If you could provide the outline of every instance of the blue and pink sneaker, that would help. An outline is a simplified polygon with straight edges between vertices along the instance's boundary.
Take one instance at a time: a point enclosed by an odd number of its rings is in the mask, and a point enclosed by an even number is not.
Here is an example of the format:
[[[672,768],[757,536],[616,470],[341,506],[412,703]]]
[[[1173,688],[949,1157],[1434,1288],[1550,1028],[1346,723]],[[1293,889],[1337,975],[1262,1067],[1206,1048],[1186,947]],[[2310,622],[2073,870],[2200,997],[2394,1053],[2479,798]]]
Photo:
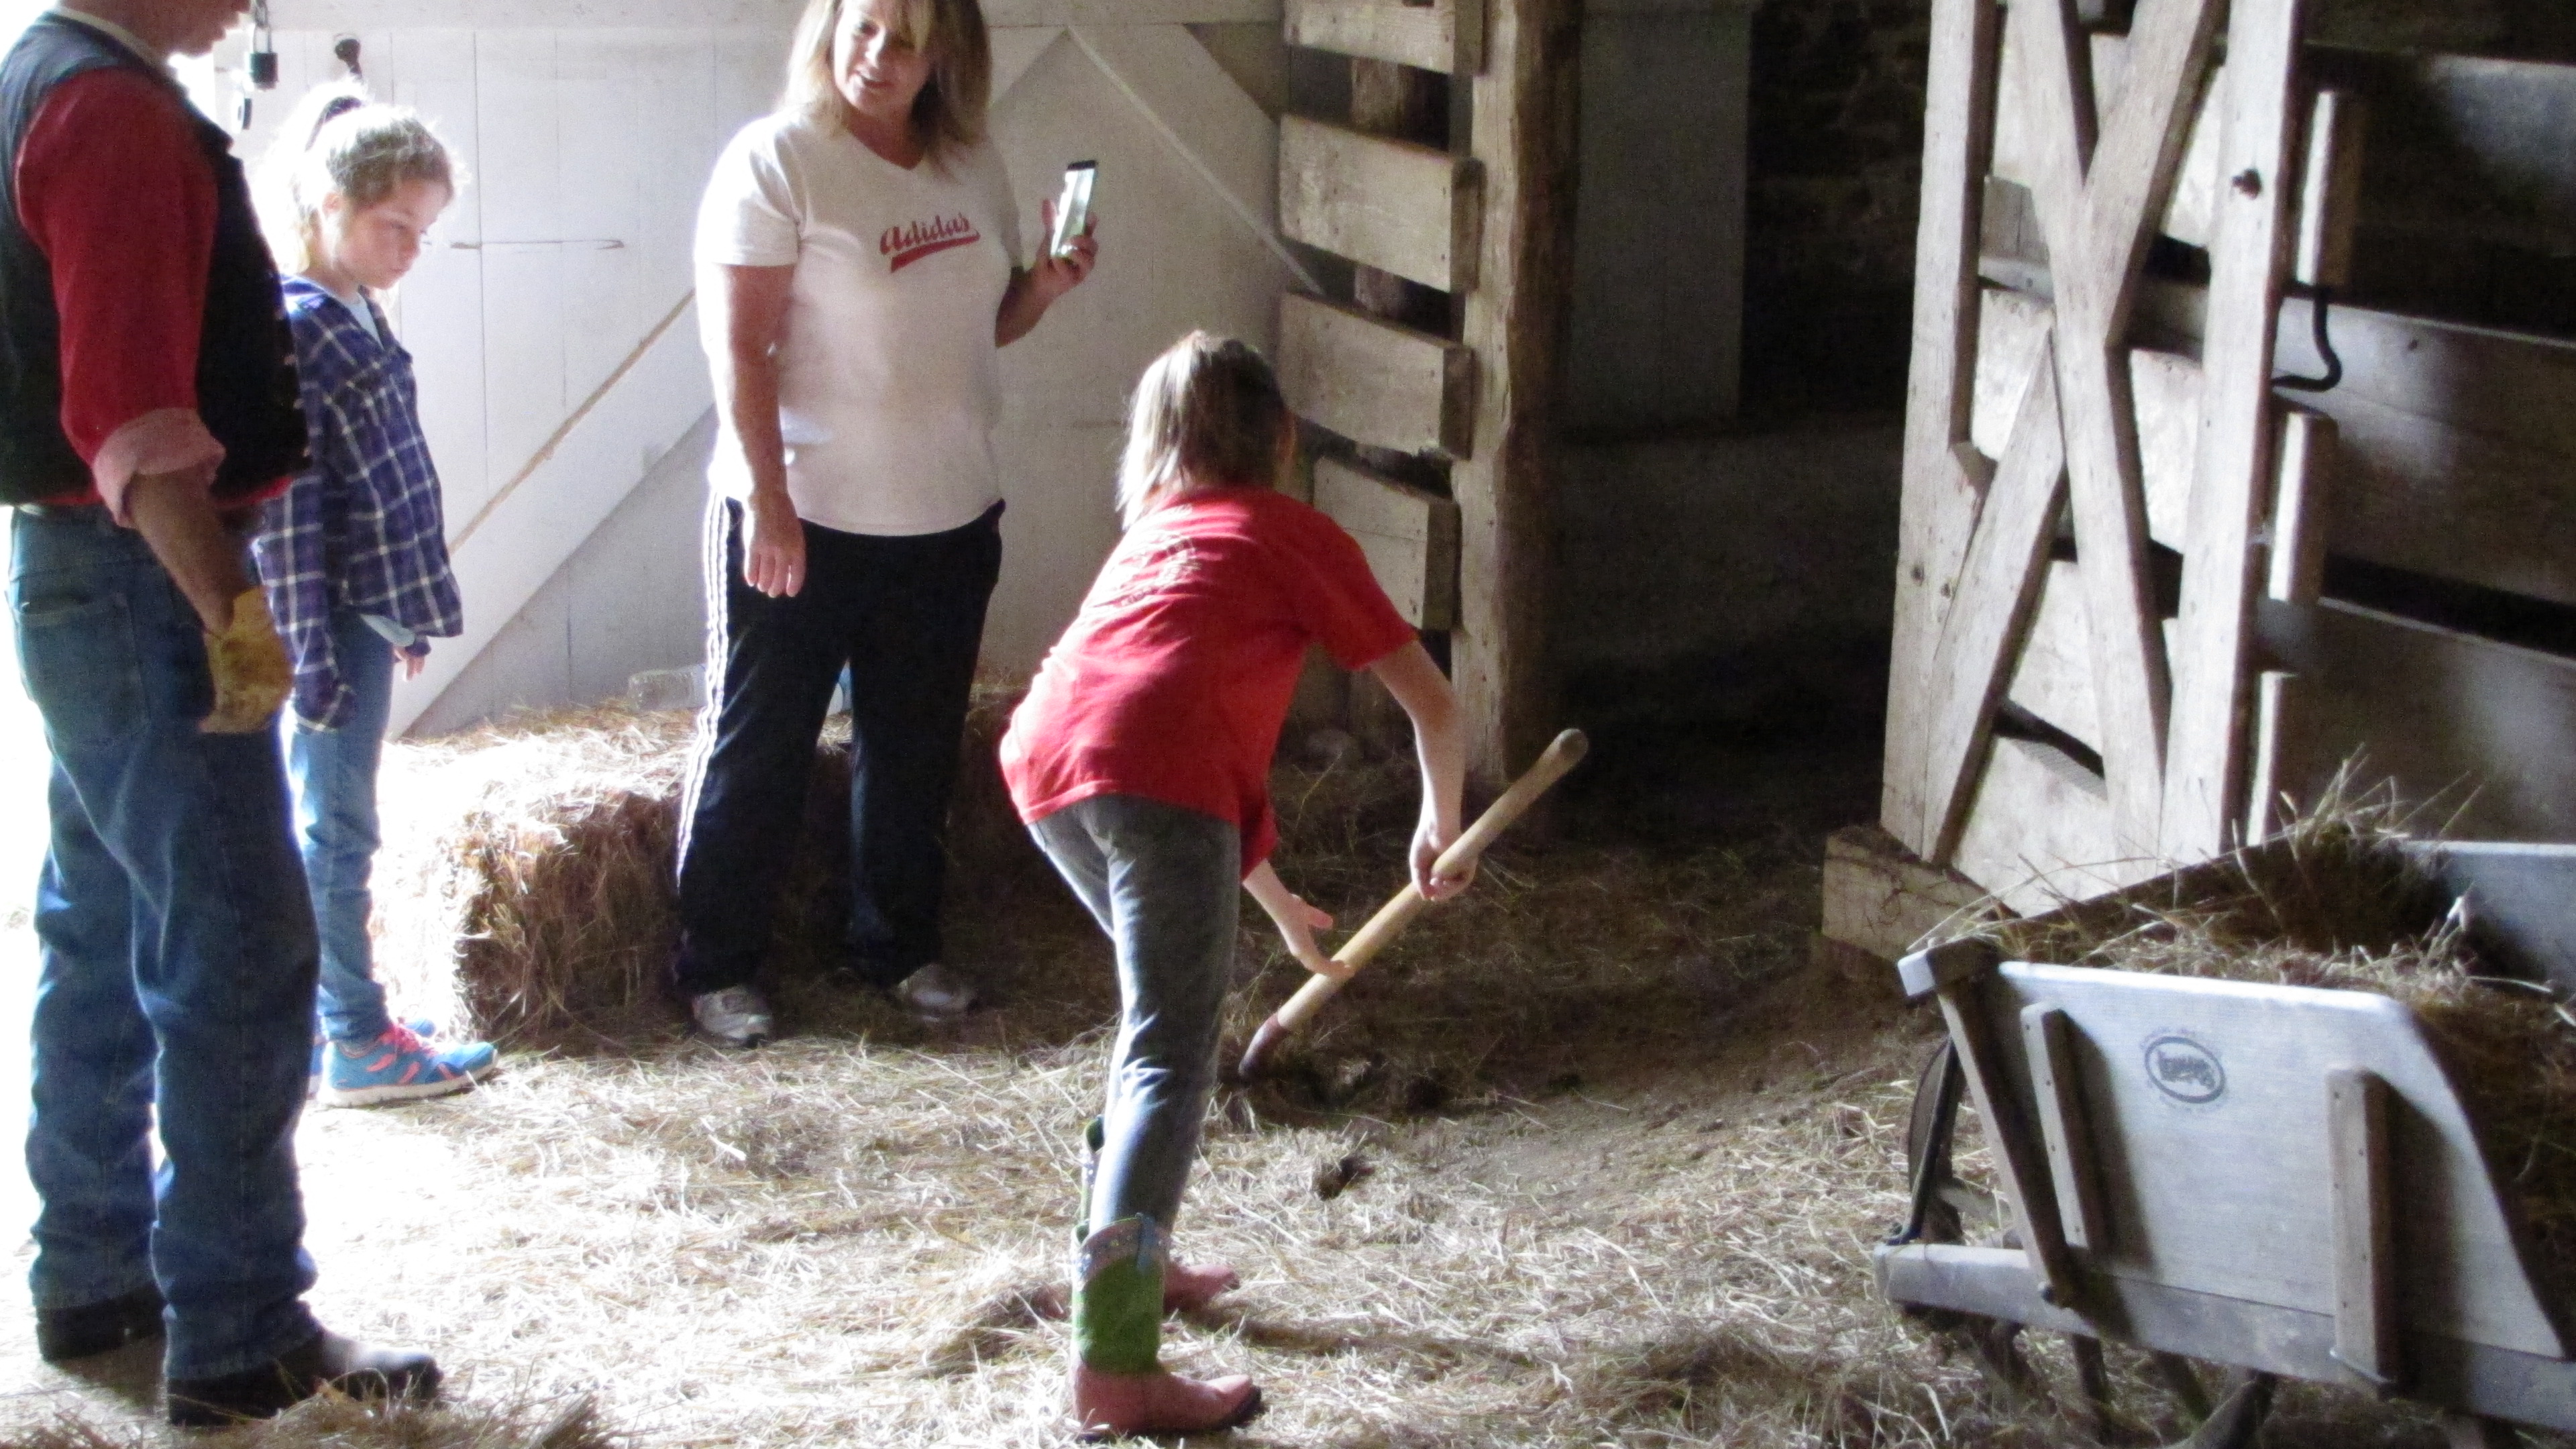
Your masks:
[[[367,1106],[432,1097],[464,1090],[495,1070],[496,1050],[489,1042],[469,1042],[443,1048],[424,1040],[407,1024],[395,1023],[373,1040],[331,1043],[323,1052],[323,1068],[317,1097],[321,1105],[333,1107]]]

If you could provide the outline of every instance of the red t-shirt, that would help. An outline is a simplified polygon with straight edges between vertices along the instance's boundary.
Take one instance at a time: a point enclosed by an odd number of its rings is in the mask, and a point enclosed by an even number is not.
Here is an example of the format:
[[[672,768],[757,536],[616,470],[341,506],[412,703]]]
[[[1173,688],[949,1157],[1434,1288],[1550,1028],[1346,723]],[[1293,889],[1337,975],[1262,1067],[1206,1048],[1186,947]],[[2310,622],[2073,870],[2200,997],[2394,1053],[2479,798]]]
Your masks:
[[[1045,659],[1000,746],[1003,773],[1024,822],[1105,793],[1143,796],[1237,823],[1246,874],[1266,858],[1277,836],[1266,785],[1272,756],[1310,642],[1319,643],[1346,669],[1364,668],[1417,637],[1380,588],[1357,544],[1328,516],[1266,487],[1230,487],[1192,492],[1161,506],[1129,528],[1100,573],[1075,620]]]

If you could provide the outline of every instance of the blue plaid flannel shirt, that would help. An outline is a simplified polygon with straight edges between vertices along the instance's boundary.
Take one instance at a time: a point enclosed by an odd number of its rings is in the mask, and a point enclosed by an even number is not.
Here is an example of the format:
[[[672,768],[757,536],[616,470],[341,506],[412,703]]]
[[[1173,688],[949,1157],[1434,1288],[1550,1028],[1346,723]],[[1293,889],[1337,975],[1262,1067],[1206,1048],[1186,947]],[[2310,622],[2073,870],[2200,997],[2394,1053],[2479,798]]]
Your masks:
[[[294,337],[313,466],[265,507],[252,550],[274,619],[294,664],[293,709],[301,721],[325,729],[346,725],[353,699],[335,656],[330,619],[337,608],[385,617],[420,636],[454,636],[462,630],[461,608],[446,546],[440,484],[420,425],[412,360],[372,300],[365,302],[378,329],[374,335],[330,292],[299,276],[284,281],[285,307]],[[426,654],[426,640],[416,640],[407,652]]]

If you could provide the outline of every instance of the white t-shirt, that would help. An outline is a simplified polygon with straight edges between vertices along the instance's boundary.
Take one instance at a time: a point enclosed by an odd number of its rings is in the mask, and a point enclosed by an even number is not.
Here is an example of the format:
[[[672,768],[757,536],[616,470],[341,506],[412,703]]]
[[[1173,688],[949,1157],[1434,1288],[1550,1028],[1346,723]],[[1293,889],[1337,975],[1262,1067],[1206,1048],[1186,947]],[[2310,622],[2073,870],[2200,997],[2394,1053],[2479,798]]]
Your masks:
[[[836,123],[773,115],[743,128],[718,160],[699,213],[694,251],[702,296],[717,284],[717,265],[796,267],[780,353],[780,414],[789,492],[801,518],[836,531],[917,536],[973,522],[1002,495],[989,435],[1001,408],[994,321],[1021,249],[1017,209],[1005,168],[989,140],[942,166],[928,159],[908,171],[885,160]],[[710,482],[729,496],[747,499],[752,480],[722,412]],[[706,336],[711,353],[725,346],[722,337]]]

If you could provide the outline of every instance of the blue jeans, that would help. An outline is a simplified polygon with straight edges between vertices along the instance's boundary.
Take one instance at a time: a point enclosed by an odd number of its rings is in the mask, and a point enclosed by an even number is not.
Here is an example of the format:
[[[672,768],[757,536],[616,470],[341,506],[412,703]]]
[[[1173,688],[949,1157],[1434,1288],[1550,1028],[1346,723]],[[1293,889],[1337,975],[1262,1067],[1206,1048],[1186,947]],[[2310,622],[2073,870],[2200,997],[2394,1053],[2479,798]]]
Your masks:
[[[316,729],[283,710],[280,721],[294,796],[297,836],[320,944],[319,1015],[322,1034],[335,1041],[373,1040],[390,1026],[383,988],[372,978],[370,868],[380,844],[376,782],[390,705],[394,666],[391,648],[357,610],[338,609],[331,618],[331,638],[340,673],[351,691],[352,717],[342,729]]]
[[[312,919],[292,839],[275,734],[203,735],[197,725],[213,701],[198,617],[138,536],[91,508],[16,517],[10,595],[25,683],[43,718],[51,754],[51,844],[35,907],[41,971],[34,1011],[29,1175],[41,1199],[31,1286],[39,1310],[89,1306],[157,1283],[169,1304],[166,1373],[201,1379],[255,1368],[319,1332],[301,1297],[313,1281],[292,1138],[306,1088],[316,956]],[[149,1143],[156,1119],[164,1160],[155,1173]]]
[[[1174,1225],[1215,1081],[1221,1010],[1235,950],[1241,876],[1239,831],[1232,822],[1142,797],[1106,794],[1075,803],[1034,823],[1030,833],[1114,944],[1122,1010],[1102,1121],[1103,1137],[1084,1236],[1135,1216],[1149,1216],[1167,1233]]]

